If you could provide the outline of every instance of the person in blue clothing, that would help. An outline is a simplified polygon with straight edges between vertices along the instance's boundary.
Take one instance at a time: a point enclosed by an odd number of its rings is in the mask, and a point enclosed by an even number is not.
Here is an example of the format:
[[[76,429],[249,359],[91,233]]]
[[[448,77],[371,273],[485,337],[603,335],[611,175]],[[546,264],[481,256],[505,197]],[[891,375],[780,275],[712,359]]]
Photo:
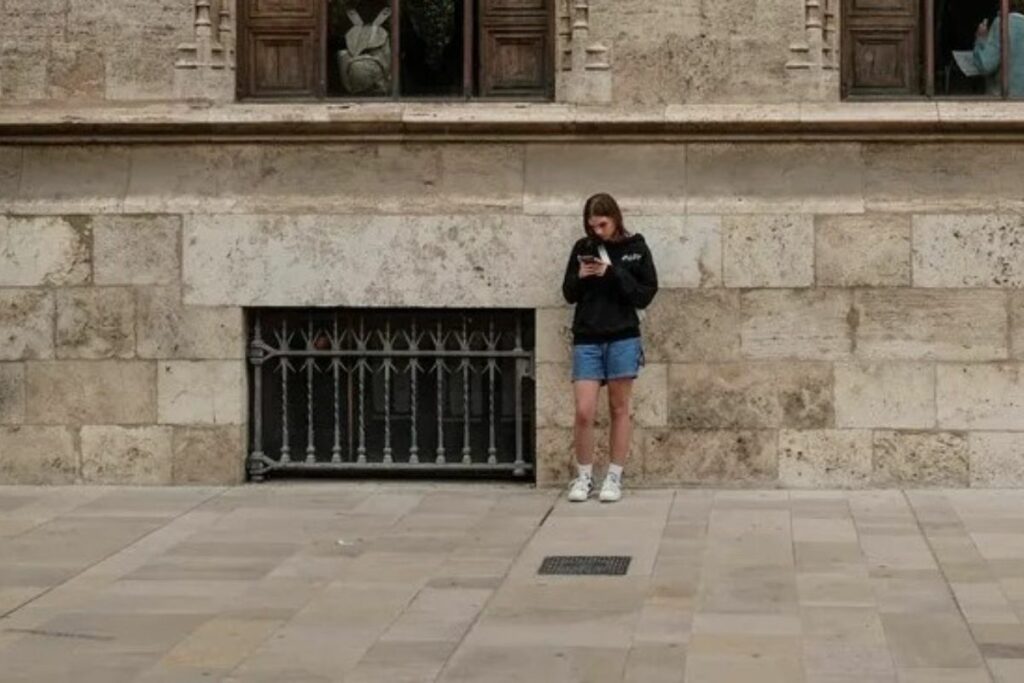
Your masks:
[[[1010,0],[1009,25],[1009,96],[1014,97],[1024,97],[1024,0]],[[987,20],[983,20],[977,29],[974,50],[974,59],[977,66],[985,75],[992,76],[999,73],[1001,58],[1001,32],[1000,17],[996,17],[990,26]],[[989,78],[989,92],[998,93],[1001,89],[1000,77]]]
[[[632,427],[630,409],[633,383],[644,363],[638,310],[647,308],[658,289],[657,275],[651,253],[642,235],[629,233],[625,228],[620,208],[614,198],[607,194],[597,194],[586,200],[583,211],[583,227],[586,235],[575,243],[570,254],[563,281],[563,294],[566,301],[575,305],[573,324],[573,377],[575,405],[574,447],[576,459],[577,476],[570,485],[568,496],[571,502],[586,501],[593,489],[594,421],[601,385],[607,385],[610,417],[610,464],[599,494],[601,502],[615,502],[621,498],[623,469],[627,461]]]

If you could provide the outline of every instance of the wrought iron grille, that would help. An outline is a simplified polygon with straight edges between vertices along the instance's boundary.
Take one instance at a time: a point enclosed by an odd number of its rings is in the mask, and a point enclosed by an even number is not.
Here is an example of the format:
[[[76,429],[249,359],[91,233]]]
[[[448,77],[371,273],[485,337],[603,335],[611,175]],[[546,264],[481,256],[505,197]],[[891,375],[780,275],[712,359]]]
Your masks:
[[[251,435],[247,470],[256,482],[275,471],[377,471],[441,473],[476,472],[523,477],[533,470],[534,447],[533,312],[520,310],[260,309],[250,311],[249,360]]]

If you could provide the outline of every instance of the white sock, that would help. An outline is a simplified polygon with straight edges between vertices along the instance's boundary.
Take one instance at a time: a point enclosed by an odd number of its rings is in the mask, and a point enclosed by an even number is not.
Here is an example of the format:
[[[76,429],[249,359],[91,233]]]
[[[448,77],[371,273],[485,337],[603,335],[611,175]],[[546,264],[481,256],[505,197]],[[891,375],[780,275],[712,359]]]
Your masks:
[[[589,464],[585,465],[577,463],[578,476],[592,478],[593,470],[593,464]]]
[[[614,475],[620,482],[623,474],[623,466],[613,463],[611,463],[608,468],[608,475]]]

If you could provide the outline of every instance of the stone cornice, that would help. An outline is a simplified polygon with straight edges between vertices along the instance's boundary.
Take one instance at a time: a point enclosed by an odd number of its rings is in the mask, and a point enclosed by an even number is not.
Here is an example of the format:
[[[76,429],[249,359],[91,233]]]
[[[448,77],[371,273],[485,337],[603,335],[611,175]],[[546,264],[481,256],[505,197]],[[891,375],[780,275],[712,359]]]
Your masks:
[[[0,144],[143,144],[221,142],[501,142],[562,141],[601,142],[832,141],[1024,141],[1024,102],[942,102],[868,102],[823,104],[707,105],[674,105],[653,109],[632,110],[552,104],[443,104],[401,103],[332,104],[240,104],[197,106],[182,103],[70,108],[19,106],[0,107]]]

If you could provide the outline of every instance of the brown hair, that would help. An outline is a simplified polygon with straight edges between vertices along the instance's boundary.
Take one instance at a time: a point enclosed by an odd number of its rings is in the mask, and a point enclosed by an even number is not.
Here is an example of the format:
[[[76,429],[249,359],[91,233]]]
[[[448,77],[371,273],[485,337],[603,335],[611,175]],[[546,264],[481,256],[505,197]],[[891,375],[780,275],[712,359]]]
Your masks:
[[[1009,5],[1009,11],[1020,13],[1024,14],[1024,0],[1010,0]]]
[[[629,235],[625,228],[621,211],[617,201],[608,193],[599,193],[593,195],[586,200],[583,210],[583,226],[586,233],[591,239],[597,239],[590,228],[589,219],[596,216],[606,217],[613,220],[616,226],[616,230],[612,237],[613,241],[621,240]]]

